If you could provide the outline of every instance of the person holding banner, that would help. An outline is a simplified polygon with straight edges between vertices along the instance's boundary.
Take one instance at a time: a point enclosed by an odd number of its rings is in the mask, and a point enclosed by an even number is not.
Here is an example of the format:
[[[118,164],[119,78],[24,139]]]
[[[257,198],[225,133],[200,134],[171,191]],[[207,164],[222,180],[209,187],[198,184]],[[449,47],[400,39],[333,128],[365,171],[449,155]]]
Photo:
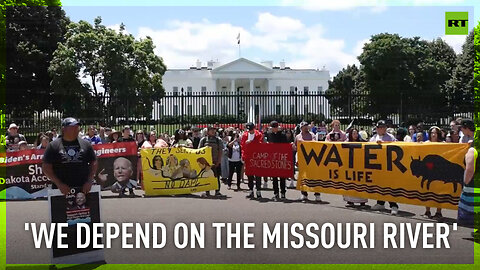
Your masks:
[[[379,120],[376,125],[376,132],[377,132],[370,140],[370,142],[376,142],[378,143],[390,141],[396,141],[395,137],[392,135],[387,133],[386,130],[386,124],[384,120]],[[376,211],[385,209],[385,201],[377,201],[376,205],[374,205],[371,209]],[[389,204],[391,208],[391,214],[393,215],[397,215],[398,213],[398,204],[394,202],[389,202]]]
[[[90,191],[97,168],[97,164],[96,155],[91,144],[87,141],[79,138],[80,126],[79,122],[75,118],[69,117],[62,120],[62,135],[56,140],[50,142],[43,156],[43,163],[42,168],[44,173],[53,183],[53,188],[57,188],[65,195],[69,194],[72,187],[81,187],[84,194]]]
[[[467,227],[474,228],[476,224],[478,230],[479,214],[479,203],[475,201],[475,197],[480,191],[480,183],[477,178],[480,177],[479,173],[475,168],[479,166],[480,160],[478,157],[478,152],[475,148],[471,147],[468,151],[465,157],[465,162],[466,168],[465,168],[463,188],[458,207],[458,213],[457,220],[459,224]],[[474,181],[476,177],[477,181]]]
[[[242,136],[241,142],[242,154],[242,160],[246,161],[245,149],[253,147],[257,144],[263,143],[263,136],[260,132],[256,130],[255,123],[250,122],[245,125],[247,130]],[[257,191],[256,194],[258,198],[262,198],[261,193],[261,177],[253,175],[247,175],[248,179],[248,185],[250,192],[246,197],[250,199],[254,199],[254,180]]]
[[[353,207],[355,203],[359,203],[361,208],[365,208],[368,201],[368,199],[356,197],[348,196],[344,195],[343,198],[345,202],[346,200],[347,207]],[[352,128],[348,134],[348,137],[347,142],[365,142],[361,136],[360,137],[359,132],[356,128]]]
[[[428,137],[431,138],[425,142],[443,142],[443,138],[442,137],[440,128],[436,126],[432,126],[428,131]],[[441,219],[443,217],[442,214],[442,210],[441,208],[437,208],[436,212],[433,218],[437,219]],[[430,207],[426,207],[426,211],[425,212],[422,216],[428,218],[432,218]]]
[[[295,151],[297,151],[298,144],[303,141],[316,141],[316,139],[313,133],[309,131],[309,124],[306,122],[301,122],[300,125],[301,132],[295,137],[295,140],[293,146]],[[307,201],[308,199],[308,194],[306,191],[302,191],[300,200],[303,201]],[[314,193],[315,199],[315,201],[320,202],[321,202],[321,200],[320,193]]]
[[[279,123],[276,121],[272,121],[270,124],[271,129],[266,135],[267,143],[288,143],[287,138],[285,134],[279,130]],[[286,179],[284,178],[280,178],[281,197],[279,195],[279,184],[278,186],[279,178],[277,177],[273,177],[272,179],[273,183],[274,197],[272,198],[275,202],[280,200],[280,197],[282,200],[286,199]],[[313,120],[312,123],[314,123]]]
[[[202,148],[208,146],[212,148],[212,160],[213,164],[211,164],[211,168],[213,171],[218,183],[218,188],[215,192],[215,196],[223,196],[220,192],[220,184],[221,164],[223,149],[223,141],[216,135],[217,131],[216,127],[212,126],[207,126],[207,136],[202,138],[199,143],[198,148]],[[205,197],[210,196],[210,192],[208,191],[201,196]]]

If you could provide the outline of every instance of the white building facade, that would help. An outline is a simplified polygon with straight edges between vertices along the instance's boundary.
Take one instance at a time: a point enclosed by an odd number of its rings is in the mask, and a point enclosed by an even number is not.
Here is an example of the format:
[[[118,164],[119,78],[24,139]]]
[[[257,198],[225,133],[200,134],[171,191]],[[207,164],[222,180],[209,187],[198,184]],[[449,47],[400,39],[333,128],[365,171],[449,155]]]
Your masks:
[[[186,98],[163,99],[157,106],[161,110],[156,114],[177,116],[181,114],[196,115],[202,115],[235,114],[244,113],[250,116],[254,113],[263,115],[314,114],[324,114],[328,119],[330,109],[326,98],[317,96],[325,93],[328,87],[329,73],[326,69],[290,69],[282,61],[278,67],[274,67],[271,61],[257,63],[244,58],[240,58],[224,65],[211,61],[205,67],[198,60],[196,66],[186,69],[175,69],[167,70],[163,77],[163,84],[167,96],[180,97]],[[200,97],[205,95],[204,100]],[[211,95],[219,96],[218,98]]]

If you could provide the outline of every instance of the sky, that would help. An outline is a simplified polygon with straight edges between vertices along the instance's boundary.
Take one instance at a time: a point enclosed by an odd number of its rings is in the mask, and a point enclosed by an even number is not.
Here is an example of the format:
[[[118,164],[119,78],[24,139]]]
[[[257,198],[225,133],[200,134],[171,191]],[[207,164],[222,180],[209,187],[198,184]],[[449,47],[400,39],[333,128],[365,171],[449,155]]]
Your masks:
[[[293,0],[241,1],[202,1],[202,6],[191,6],[199,5],[200,1],[149,1],[102,0],[90,1],[62,0],[67,15],[74,21],[85,20],[93,24],[94,17],[101,16],[104,25],[118,30],[120,23],[125,23],[127,32],[139,39],[150,35],[156,47],[155,53],[163,58],[168,69],[193,67],[198,58],[205,66],[207,61],[214,60],[224,64],[234,60],[240,56],[258,62],[271,60],[277,67],[282,60],[291,68],[326,68],[332,77],[347,65],[358,64],[357,56],[361,53],[363,45],[373,35],[386,32],[399,34],[404,37],[418,36],[426,40],[442,38],[459,53],[466,36],[445,36],[445,11],[469,11],[469,28],[472,29],[479,18],[480,1],[462,0],[417,0],[397,1],[375,0],[345,0],[325,1],[313,0],[297,1]],[[240,51],[237,43],[237,37],[240,32]]]

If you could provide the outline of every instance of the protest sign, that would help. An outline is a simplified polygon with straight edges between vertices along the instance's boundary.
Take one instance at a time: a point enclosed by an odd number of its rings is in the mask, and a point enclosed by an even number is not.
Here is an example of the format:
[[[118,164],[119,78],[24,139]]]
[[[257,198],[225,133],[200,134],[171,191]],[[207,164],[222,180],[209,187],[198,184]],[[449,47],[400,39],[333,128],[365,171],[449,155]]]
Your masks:
[[[211,147],[205,147],[199,149],[177,148],[166,148],[142,149],[141,152],[143,176],[145,195],[149,196],[158,195],[187,194],[218,189],[218,182],[211,167],[212,161]]]
[[[246,147],[244,151],[245,159],[245,171],[246,175],[252,175],[264,177],[272,177],[293,178],[294,173],[293,162],[293,153],[291,144],[285,143],[268,143],[254,145],[256,147]]]
[[[297,185],[298,189],[305,191],[331,193],[380,200],[452,209],[456,209],[462,188],[464,169],[464,157],[469,147],[468,144],[426,143],[339,143],[317,142],[302,142],[298,148],[299,175]]]
[[[40,198],[47,196],[47,187],[50,183],[49,179],[43,174],[42,165],[42,159],[44,151],[43,149],[32,149],[30,150],[26,150],[14,152],[8,152],[6,156],[6,174],[5,183],[6,187],[5,192],[5,196],[7,200],[19,200]]]
[[[100,186],[94,185],[88,194],[81,193],[81,188],[72,188],[68,195],[64,195],[57,189],[49,189],[48,196],[48,200],[50,208],[50,222],[56,224],[63,223],[67,223],[68,227],[63,230],[67,237],[63,241],[69,248],[61,248],[57,247],[57,234],[55,231],[53,244],[51,252],[52,256],[52,263],[57,264],[80,264],[104,261],[103,249],[93,248],[93,240],[86,248],[79,248],[77,241],[82,239],[86,242],[85,237],[77,238],[77,223],[87,223],[91,231],[94,223],[100,223],[101,218],[100,205]],[[89,234],[91,238],[93,234]]]
[[[136,142],[124,142],[118,143],[93,145],[93,148],[97,157],[98,162],[97,171],[95,175],[95,178],[98,184],[100,184],[103,189],[108,189],[113,187],[111,186],[129,186],[131,185],[136,186],[137,180],[137,167],[138,155]],[[115,169],[115,165],[117,165],[117,169]]]

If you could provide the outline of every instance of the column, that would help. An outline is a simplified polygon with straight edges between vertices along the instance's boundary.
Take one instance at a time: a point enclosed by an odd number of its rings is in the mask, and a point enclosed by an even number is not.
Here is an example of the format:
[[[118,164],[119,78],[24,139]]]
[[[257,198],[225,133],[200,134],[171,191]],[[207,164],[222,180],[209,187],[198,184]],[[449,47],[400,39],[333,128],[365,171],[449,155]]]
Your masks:
[[[234,92],[236,91],[235,86],[235,79],[231,79],[231,91]]]
[[[249,104],[250,102],[249,111],[249,119],[254,123],[256,123],[255,107],[255,103],[253,95],[254,89],[254,79],[250,79],[249,89],[250,91],[250,97]]]

